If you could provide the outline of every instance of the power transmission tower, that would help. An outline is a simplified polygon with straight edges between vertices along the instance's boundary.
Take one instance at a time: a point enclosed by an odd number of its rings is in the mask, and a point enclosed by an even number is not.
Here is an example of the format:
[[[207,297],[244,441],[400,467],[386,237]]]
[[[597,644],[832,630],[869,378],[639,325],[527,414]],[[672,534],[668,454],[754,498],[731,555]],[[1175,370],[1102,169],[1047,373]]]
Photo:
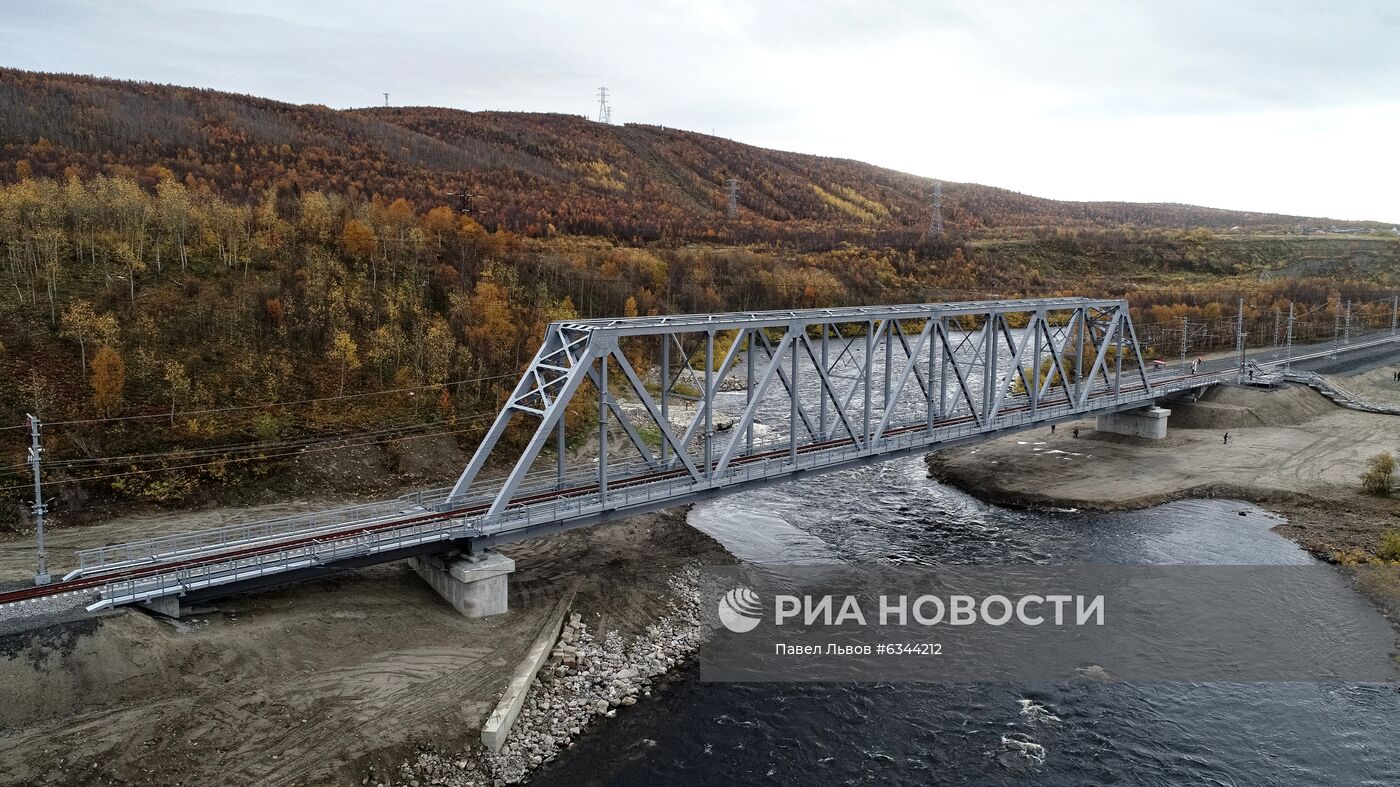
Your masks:
[[[728,186],[727,218],[734,219],[738,217],[738,179],[732,177],[727,180]]]
[[[1391,333],[1394,334],[1397,332],[1397,323],[1400,322],[1400,296],[1393,296],[1392,303],[1392,310]]]
[[[389,98],[390,94],[387,92],[383,92],[384,100],[384,106],[387,107],[389,106]]]
[[[1346,304],[1344,333],[1343,344],[1349,344],[1351,332],[1351,302],[1349,299]]]
[[[464,215],[474,212],[472,199],[475,195],[465,192],[446,192],[446,196],[454,196],[458,198],[459,206],[459,212]]]
[[[598,122],[608,124],[611,122],[611,107],[608,100],[608,88],[604,87],[600,87],[597,92],[599,104]]]
[[[1277,357],[1280,344],[1281,334],[1281,312],[1278,307],[1274,307],[1274,329],[1272,343],[1273,351],[1273,356]]]
[[[931,197],[931,215],[926,234],[929,237],[941,237],[944,232],[941,183],[934,181]]]
[[[36,585],[47,585],[51,578],[47,571],[44,538],[45,515],[47,508],[43,497],[41,483],[41,459],[42,451],[40,433],[40,420],[31,414],[27,416],[30,426],[32,443],[28,453],[28,463],[32,466],[34,489],[34,501],[31,508],[35,520],[37,536],[38,570],[34,579]]]

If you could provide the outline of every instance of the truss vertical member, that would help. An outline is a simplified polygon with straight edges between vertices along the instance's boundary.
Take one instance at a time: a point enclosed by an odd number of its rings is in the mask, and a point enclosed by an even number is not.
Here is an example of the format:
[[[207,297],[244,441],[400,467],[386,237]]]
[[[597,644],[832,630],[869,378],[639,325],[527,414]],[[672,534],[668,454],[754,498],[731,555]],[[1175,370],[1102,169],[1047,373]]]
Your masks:
[[[1273,308],[1274,316],[1274,328],[1272,341],[1273,353],[1274,357],[1277,357],[1281,339],[1281,311],[1277,306]]]
[[[1391,331],[1392,335],[1397,334],[1397,324],[1400,323],[1400,296],[1393,296],[1392,301],[1392,310]]]
[[[33,470],[34,500],[31,507],[36,525],[38,568],[34,579],[35,585],[47,585],[51,580],[46,563],[45,534],[45,515],[48,510],[43,497],[41,478],[41,458],[43,450],[41,446],[40,421],[36,416],[30,414],[26,417],[29,422],[32,442],[28,452],[28,462]]]
[[[730,177],[727,181],[728,189],[727,218],[732,219],[738,218],[738,178]]]
[[[1348,299],[1345,309],[1345,318],[1343,340],[1344,344],[1350,344],[1351,326],[1351,301]]]
[[[940,181],[934,181],[931,193],[931,216],[926,232],[926,237],[941,237],[944,232],[944,226],[941,185]]]

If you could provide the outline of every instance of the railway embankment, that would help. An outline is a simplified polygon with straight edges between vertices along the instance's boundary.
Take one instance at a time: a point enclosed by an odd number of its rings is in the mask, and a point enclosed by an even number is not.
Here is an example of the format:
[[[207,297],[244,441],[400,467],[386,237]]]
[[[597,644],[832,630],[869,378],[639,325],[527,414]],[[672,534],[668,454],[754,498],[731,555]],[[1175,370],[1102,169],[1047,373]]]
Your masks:
[[[430,767],[438,777],[515,780],[552,756],[590,724],[621,711],[685,659],[696,644],[694,605],[686,580],[696,566],[732,561],[720,545],[687,525],[684,510],[673,510],[504,546],[515,563],[508,614],[473,620],[459,616],[402,563],[344,572],[291,587],[220,600],[174,622],[131,609],[91,617],[57,618],[0,636],[0,684],[7,687],[0,709],[0,784],[161,783],[334,784],[403,784]],[[548,662],[499,755],[480,746],[480,730],[565,592],[576,591],[565,630],[572,643]]]

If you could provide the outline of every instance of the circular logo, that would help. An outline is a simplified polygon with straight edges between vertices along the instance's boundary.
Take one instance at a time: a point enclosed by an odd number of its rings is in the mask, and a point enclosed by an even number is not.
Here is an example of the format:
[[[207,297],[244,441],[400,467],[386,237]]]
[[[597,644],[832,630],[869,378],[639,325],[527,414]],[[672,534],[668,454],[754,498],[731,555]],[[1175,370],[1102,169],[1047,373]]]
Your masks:
[[[722,624],[731,631],[737,633],[745,633],[755,628],[761,620],[761,605],[757,593],[746,587],[739,587],[723,595],[718,604],[718,615]]]

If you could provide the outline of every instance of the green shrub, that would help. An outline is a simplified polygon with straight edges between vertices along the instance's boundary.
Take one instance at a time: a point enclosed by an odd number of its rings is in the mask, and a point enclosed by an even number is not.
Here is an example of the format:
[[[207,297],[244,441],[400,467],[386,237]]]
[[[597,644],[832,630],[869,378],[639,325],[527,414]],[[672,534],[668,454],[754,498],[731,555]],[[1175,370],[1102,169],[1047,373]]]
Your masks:
[[[1377,558],[1388,561],[1400,561],[1400,529],[1390,528],[1383,532],[1379,539],[1376,551]]]
[[[1370,458],[1367,463],[1367,469],[1361,477],[1363,491],[1378,496],[1387,496],[1391,493],[1396,465],[1394,457],[1387,451]]]

